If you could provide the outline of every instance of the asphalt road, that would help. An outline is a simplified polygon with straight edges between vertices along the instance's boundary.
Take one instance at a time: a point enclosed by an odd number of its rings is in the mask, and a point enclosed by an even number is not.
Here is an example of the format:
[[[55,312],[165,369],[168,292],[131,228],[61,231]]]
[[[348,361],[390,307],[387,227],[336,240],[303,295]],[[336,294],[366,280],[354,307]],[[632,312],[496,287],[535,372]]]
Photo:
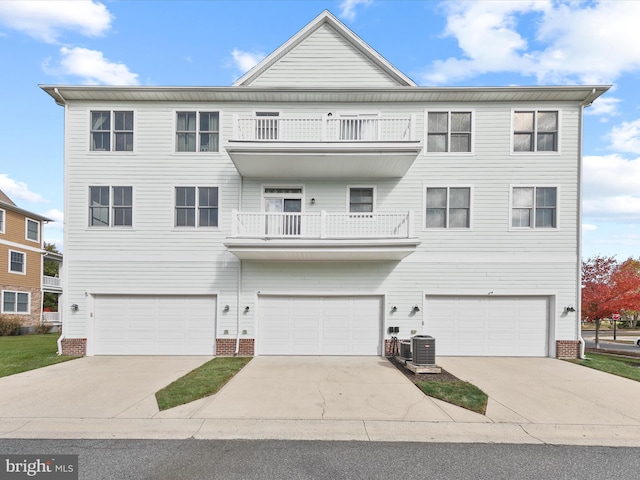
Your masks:
[[[640,353],[640,348],[632,343],[619,343],[608,340],[602,340],[603,337],[613,337],[613,331],[606,331],[604,332],[600,332],[600,348],[609,350],[630,351]],[[595,348],[595,331],[588,330],[581,333],[585,341],[586,348]],[[622,339],[633,340],[640,336],[640,335],[635,335],[629,336],[618,333],[617,338],[618,340]]]
[[[532,445],[345,442],[285,441],[162,440],[24,440],[0,439],[0,459],[2,454],[79,454],[79,479],[86,480],[191,480],[326,479],[334,480],[377,479],[413,480],[418,479],[495,480],[596,479],[618,480],[636,478],[640,469],[640,448],[618,448]]]

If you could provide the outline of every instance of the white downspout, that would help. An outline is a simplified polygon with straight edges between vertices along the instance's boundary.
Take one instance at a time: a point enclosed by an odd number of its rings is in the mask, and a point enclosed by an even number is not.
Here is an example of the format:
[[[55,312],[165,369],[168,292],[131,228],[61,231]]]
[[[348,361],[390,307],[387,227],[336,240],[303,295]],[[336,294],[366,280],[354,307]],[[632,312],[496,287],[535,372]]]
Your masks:
[[[237,356],[239,353],[240,331],[240,314],[241,316],[240,307],[240,295],[242,283],[242,268],[243,266],[241,258],[239,260],[237,278],[236,308],[236,315],[237,319],[236,324],[236,338],[234,356]],[[240,183],[238,203],[238,212],[242,211],[243,180],[243,177],[244,176],[240,175]]]
[[[581,309],[582,287],[582,196],[583,160],[583,123],[584,109],[590,106],[597,90],[594,88],[587,100],[582,103],[580,111],[579,124],[579,128],[578,159],[579,163],[578,168],[578,184],[577,225],[578,236],[577,243],[577,280],[576,309],[576,332],[579,345],[579,359],[585,359],[585,341],[581,334]]]
[[[61,333],[57,341],[58,348],[57,353],[59,356],[63,354],[62,346],[62,342],[65,337],[65,327],[66,323],[64,320],[65,315],[64,308],[64,301],[61,307],[60,300],[62,296],[61,294],[58,299],[58,310],[61,314]],[[53,89],[55,93],[60,99],[61,103],[57,103],[64,107],[64,129],[66,133],[67,112],[68,108],[68,102],[59,91],[57,87]],[[66,174],[65,176],[65,199],[66,197]],[[66,139],[64,145],[65,150],[64,155],[66,156]],[[64,279],[66,276],[63,272],[60,276]],[[63,282],[63,296],[64,294],[64,280]],[[66,171],[66,158],[65,159],[65,173]],[[64,265],[64,261],[61,266],[62,267]]]

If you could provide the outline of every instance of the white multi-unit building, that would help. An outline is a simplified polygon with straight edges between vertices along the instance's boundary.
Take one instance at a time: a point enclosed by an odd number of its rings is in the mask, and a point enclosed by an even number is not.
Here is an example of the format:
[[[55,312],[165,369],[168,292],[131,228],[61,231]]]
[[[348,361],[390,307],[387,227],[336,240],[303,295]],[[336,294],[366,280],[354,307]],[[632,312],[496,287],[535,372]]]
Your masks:
[[[579,351],[581,140],[583,109],[608,89],[604,86],[436,88],[417,86],[328,12],[324,12],[230,87],[84,86],[42,86],[65,110],[65,308],[62,349],[66,353],[99,354],[294,355],[385,355],[393,337],[407,339],[416,334],[435,336],[437,355],[512,356],[576,356]]]

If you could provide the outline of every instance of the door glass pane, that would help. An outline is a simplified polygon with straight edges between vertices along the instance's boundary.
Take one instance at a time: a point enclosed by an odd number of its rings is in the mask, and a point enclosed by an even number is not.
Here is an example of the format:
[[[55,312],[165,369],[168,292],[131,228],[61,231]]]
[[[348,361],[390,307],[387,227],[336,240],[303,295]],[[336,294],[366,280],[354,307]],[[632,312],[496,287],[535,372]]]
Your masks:
[[[301,199],[285,199],[284,202],[284,211],[287,212],[297,212],[297,213],[301,212]]]

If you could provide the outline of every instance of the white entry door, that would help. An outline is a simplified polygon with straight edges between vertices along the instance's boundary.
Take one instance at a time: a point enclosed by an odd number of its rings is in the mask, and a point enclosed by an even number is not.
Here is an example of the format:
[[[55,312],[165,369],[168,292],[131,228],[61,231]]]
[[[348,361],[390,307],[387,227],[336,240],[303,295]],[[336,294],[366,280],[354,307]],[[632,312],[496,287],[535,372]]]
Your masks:
[[[355,296],[261,296],[259,303],[259,326],[258,353],[264,355],[381,355],[381,327],[382,301],[381,297]]]

